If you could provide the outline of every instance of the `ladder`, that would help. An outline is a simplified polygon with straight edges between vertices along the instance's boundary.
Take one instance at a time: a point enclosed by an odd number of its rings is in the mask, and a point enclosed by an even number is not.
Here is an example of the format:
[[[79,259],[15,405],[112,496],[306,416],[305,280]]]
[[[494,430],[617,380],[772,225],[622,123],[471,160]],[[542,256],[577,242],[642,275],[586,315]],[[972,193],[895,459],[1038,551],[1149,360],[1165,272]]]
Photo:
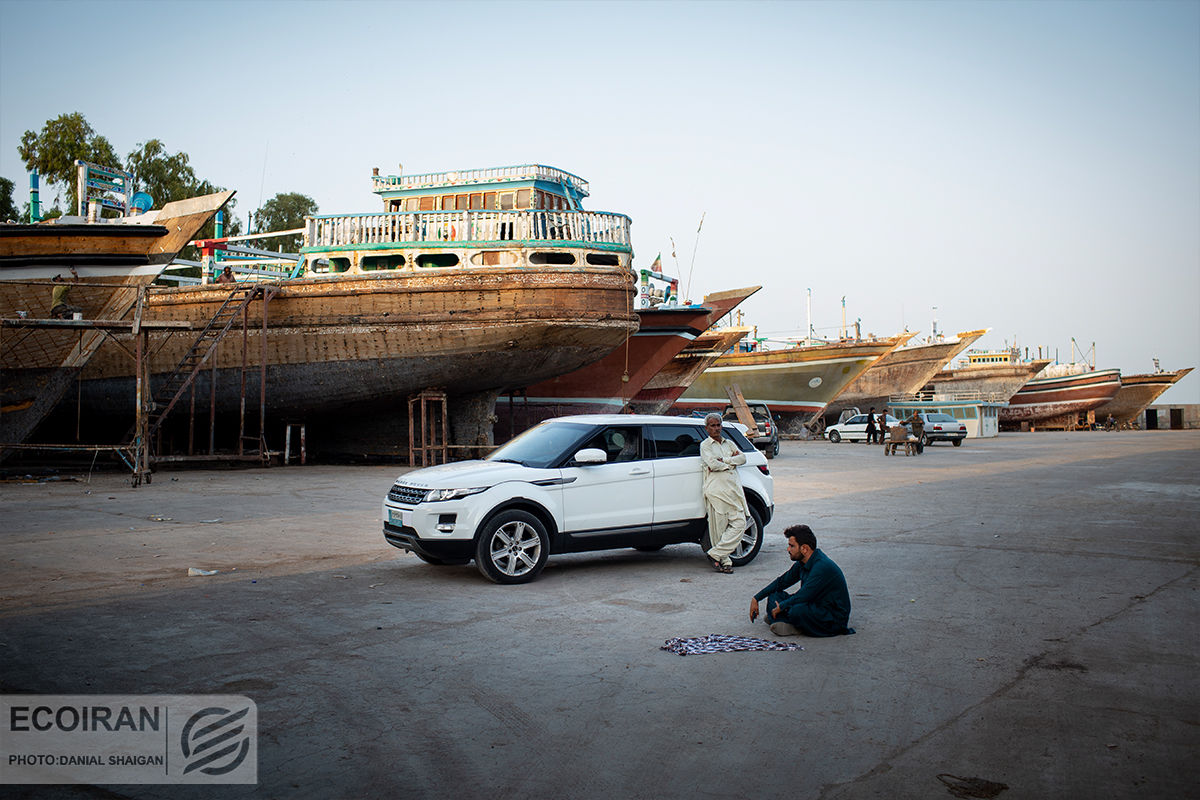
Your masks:
[[[147,414],[146,438],[153,436],[161,426],[170,412],[212,354],[215,348],[250,303],[263,294],[264,290],[260,284],[235,286],[174,369],[152,394],[151,411]]]

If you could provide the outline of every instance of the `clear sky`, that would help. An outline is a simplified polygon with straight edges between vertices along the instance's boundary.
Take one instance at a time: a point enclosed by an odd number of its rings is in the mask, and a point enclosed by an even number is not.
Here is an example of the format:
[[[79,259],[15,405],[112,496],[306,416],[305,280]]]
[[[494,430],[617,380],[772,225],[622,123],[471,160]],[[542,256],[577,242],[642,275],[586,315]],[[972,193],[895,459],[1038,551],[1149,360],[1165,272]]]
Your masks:
[[[189,155],[199,177],[238,191],[238,216],[279,192],[302,192],[329,214],[381,210],[370,188],[371,167],[411,173],[536,162],[564,168],[591,182],[590,209],[622,212],[632,217],[636,266],[648,266],[658,252],[695,300],[708,291],[760,283],[765,289],[743,305],[746,323],[775,338],[803,334],[808,290],[817,334],[836,335],[844,295],[847,318],[880,335],[929,328],[934,317],[945,332],[991,327],[980,347],[1015,343],[1071,360],[1072,336],[1099,367],[1149,373],[1157,356],[1165,369],[1200,366],[1200,1],[1115,2],[441,2],[73,2],[0,0],[0,174],[16,183],[18,205],[26,200],[27,177],[16,150],[21,134],[76,110],[123,155],[151,137]],[[1164,395],[1160,402],[1200,403],[1200,369]]]

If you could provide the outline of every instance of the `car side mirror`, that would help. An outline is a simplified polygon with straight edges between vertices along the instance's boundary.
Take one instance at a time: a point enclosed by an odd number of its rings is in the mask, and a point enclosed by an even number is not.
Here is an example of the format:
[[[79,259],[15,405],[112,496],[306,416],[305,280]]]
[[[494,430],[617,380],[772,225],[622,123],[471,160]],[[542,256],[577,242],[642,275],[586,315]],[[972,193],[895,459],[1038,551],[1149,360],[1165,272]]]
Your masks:
[[[607,455],[604,450],[596,448],[585,448],[576,452],[573,458],[575,462],[581,465],[592,464],[602,464],[607,462]]]

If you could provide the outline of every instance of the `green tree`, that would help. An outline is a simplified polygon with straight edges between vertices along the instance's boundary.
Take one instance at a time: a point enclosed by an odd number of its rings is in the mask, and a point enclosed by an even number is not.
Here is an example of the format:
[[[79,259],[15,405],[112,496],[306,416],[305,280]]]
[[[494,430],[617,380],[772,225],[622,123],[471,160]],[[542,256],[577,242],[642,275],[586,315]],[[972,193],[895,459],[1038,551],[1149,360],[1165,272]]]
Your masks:
[[[306,216],[318,214],[318,206],[313,199],[304,194],[294,193],[279,193],[264,203],[255,215],[253,222],[253,233],[262,233],[283,230],[290,230],[304,227],[304,220]],[[289,252],[298,252],[302,236],[294,234],[276,239],[265,240],[265,245],[273,249]]]
[[[65,190],[66,206],[73,213],[77,206],[76,167],[74,162],[78,159],[109,167],[117,167],[119,163],[115,152],[107,139],[96,133],[79,112],[62,115],[46,122],[39,134],[29,129],[24,132],[18,151],[27,170],[37,170],[46,187],[55,191],[55,206],[59,204]]]
[[[6,178],[0,177],[0,224],[12,220],[19,222],[27,220],[27,215],[23,220],[14,202],[13,194],[14,188],[14,183]]]

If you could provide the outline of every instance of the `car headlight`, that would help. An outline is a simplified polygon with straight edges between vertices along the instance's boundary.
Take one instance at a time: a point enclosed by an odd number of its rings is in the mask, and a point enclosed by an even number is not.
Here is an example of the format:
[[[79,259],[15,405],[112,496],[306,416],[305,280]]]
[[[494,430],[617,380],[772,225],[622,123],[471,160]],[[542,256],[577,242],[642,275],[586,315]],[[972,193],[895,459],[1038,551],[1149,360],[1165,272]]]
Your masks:
[[[486,491],[487,487],[475,487],[473,488],[458,488],[436,489],[429,490],[424,499],[425,502],[432,502],[452,500],[465,497]]]

